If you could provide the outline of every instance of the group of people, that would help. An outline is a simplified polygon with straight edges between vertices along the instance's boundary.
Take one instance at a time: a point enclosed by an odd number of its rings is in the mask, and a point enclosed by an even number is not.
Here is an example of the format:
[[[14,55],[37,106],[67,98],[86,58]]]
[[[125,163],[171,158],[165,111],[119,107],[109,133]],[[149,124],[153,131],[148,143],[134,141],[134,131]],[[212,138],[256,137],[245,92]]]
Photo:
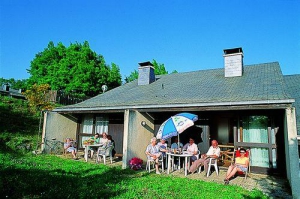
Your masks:
[[[147,156],[148,159],[151,159],[155,161],[156,174],[160,174],[158,167],[160,157],[161,158],[163,162],[164,160],[166,166],[166,152],[168,151],[167,146],[166,140],[165,139],[161,139],[159,143],[157,143],[157,139],[155,137],[151,138],[150,143],[147,147],[145,152]],[[189,139],[189,143],[188,143],[183,146],[183,144],[178,142],[178,138],[174,136],[173,142],[171,145],[171,150],[183,150],[193,154],[193,155],[190,159],[192,163],[197,159],[198,152],[198,148],[196,144],[194,143],[194,139],[192,138]],[[178,158],[176,161],[178,162]]]
[[[115,150],[114,152],[115,144],[114,140],[113,140],[111,135],[107,135],[109,134],[105,133],[106,132],[102,133],[102,138],[100,138],[100,134],[98,133],[95,134],[94,137],[89,138],[94,141],[94,144],[101,144],[101,146],[100,147],[94,146],[89,146],[88,149],[91,153],[91,159],[93,159],[94,154],[97,150],[97,155],[101,154],[105,154],[107,148],[113,146],[113,150],[112,152],[114,157]]]
[[[189,171],[190,174],[194,173],[200,166],[204,166],[205,173],[209,172],[208,171],[208,165],[211,157],[212,159],[212,163],[217,160],[220,156],[221,151],[218,145],[217,140],[212,140],[211,145],[206,154],[200,154],[198,147],[194,142],[194,138],[189,138],[189,142],[183,146],[183,144],[179,142],[177,137],[174,137],[173,142],[171,145],[171,151],[175,149],[186,151],[194,155],[190,157],[191,165]],[[160,158],[164,159],[166,157],[167,147],[166,140],[162,139],[157,144],[157,140],[154,136],[150,141],[151,142],[147,147],[145,152],[148,159],[151,159],[155,161],[156,174],[160,174],[158,166]],[[236,158],[234,163],[230,165],[226,174],[224,181],[225,184],[229,184],[230,179],[238,172],[243,172],[244,174],[247,170],[249,165],[249,158],[245,156],[246,151],[243,147],[239,149],[240,156]]]
[[[102,144],[101,147],[93,146],[89,146],[88,149],[89,150],[91,154],[91,158],[93,158],[95,152],[97,152],[99,154],[103,154],[105,153],[105,149],[110,146],[114,146],[112,147],[115,148],[115,144],[113,140],[111,135],[106,135],[108,134],[104,132],[103,134],[102,132],[102,138],[100,138],[100,134],[98,133],[88,139],[94,141],[94,144]],[[64,148],[66,151],[71,153],[73,157],[73,159],[78,160],[77,155],[77,150],[73,139],[69,138],[67,138],[65,143],[64,144]],[[112,154],[113,152],[113,157],[115,152],[113,148]]]

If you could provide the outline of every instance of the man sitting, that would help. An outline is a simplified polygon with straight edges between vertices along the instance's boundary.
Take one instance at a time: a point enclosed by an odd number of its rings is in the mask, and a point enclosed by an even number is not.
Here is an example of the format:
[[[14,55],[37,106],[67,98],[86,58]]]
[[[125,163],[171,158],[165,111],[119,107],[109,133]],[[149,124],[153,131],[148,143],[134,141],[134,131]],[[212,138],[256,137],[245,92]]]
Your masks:
[[[216,140],[212,140],[212,146],[211,146],[206,154],[201,155],[201,158],[195,161],[193,165],[190,167],[189,171],[190,173],[194,173],[200,165],[204,165],[204,169],[206,174],[208,169],[209,158],[213,158],[217,159],[220,155],[220,148],[218,146],[218,142]],[[218,160],[213,160],[216,161]]]

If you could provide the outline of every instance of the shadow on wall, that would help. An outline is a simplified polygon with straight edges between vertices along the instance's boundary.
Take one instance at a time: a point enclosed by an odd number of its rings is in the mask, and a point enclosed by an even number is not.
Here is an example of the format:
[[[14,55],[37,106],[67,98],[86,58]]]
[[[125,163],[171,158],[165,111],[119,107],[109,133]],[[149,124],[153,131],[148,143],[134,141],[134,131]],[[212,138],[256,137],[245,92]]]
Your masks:
[[[201,139],[201,135],[203,131],[201,127],[193,126],[191,127],[190,127],[183,132],[179,135],[180,139],[180,141],[183,145],[189,142],[189,138],[193,138],[195,140],[195,144],[197,144],[203,142],[202,137]]]

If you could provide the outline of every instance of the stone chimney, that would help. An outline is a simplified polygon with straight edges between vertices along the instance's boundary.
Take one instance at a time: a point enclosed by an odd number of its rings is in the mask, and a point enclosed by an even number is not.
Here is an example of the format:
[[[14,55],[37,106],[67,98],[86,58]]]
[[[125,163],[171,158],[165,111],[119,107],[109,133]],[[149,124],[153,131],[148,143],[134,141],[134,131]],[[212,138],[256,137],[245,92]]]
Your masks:
[[[232,49],[223,49],[224,53],[223,58],[224,56],[225,77],[235,77],[242,76],[243,72],[243,53],[242,48],[234,48]]]
[[[153,64],[152,63],[148,61],[149,62],[145,62],[139,63],[138,74],[138,85],[146,85],[150,84],[155,81],[155,77]]]

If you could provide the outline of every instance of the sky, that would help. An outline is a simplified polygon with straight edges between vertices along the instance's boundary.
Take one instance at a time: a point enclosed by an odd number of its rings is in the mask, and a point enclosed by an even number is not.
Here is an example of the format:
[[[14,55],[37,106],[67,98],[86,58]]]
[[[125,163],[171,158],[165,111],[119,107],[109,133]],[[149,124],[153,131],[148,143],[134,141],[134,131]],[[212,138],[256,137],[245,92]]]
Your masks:
[[[88,41],[92,50],[99,54],[103,55],[107,64],[115,63],[119,66],[123,81],[125,77],[138,68],[138,63],[155,60],[159,63],[164,64],[166,69],[169,73],[175,70],[179,72],[186,72],[224,67],[223,49],[242,47],[244,55],[244,65],[258,64],[279,61],[283,75],[300,74],[300,0],[253,0],[249,1],[237,0],[208,0],[171,0],[167,1],[157,0],[111,0],[107,1],[99,0],[80,1],[76,0],[45,0],[41,1],[33,0],[1,0],[0,5],[0,78],[28,79],[30,75],[27,71],[36,54],[43,51],[51,40],[56,45],[61,41],[66,47],[73,43],[81,43]]]

